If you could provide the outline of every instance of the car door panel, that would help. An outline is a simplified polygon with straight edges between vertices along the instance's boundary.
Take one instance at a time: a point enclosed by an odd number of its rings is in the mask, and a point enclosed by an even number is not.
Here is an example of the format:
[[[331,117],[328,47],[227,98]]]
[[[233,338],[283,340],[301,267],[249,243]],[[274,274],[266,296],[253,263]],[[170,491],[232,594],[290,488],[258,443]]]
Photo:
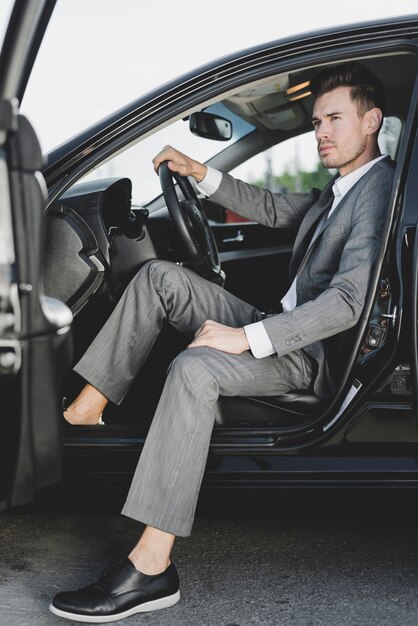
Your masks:
[[[60,301],[43,295],[43,287],[40,279],[42,263],[45,220],[44,212],[45,200],[45,185],[40,173],[42,158],[38,141],[32,127],[25,117],[18,115],[16,119],[15,130],[9,134],[4,146],[8,168],[8,181],[13,218],[15,261],[12,265],[12,278],[9,288],[15,293],[18,300],[14,313],[14,326],[9,329],[8,336],[16,341],[20,351],[20,363],[15,372],[3,371],[2,390],[7,397],[9,409],[8,421],[4,424],[1,451],[6,468],[0,483],[0,508],[30,502],[37,488],[48,485],[58,480],[61,470],[61,430],[57,412],[59,383],[60,379],[70,366],[72,358],[72,349],[70,331],[72,315],[67,306]]]
[[[226,275],[225,287],[234,294],[264,311],[276,310],[280,299],[285,294],[289,286],[289,264],[296,232],[265,227],[253,222],[243,222],[228,224],[215,224],[211,225],[218,248],[222,267]]]
[[[44,239],[46,186],[41,173],[43,162],[40,146],[30,122],[19,114],[19,106],[30,71],[56,0],[29,0],[15,3],[1,51],[0,62],[0,218],[1,232],[0,275],[0,385],[2,405],[2,435],[0,439],[0,510],[31,501],[37,488],[51,484],[59,478],[61,471],[61,425],[57,415],[60,378],[70,365],[72,358],[72,342],[70,332],[72,317],[70,309],[60,301],[44,296],[42,281],[42,260]]]

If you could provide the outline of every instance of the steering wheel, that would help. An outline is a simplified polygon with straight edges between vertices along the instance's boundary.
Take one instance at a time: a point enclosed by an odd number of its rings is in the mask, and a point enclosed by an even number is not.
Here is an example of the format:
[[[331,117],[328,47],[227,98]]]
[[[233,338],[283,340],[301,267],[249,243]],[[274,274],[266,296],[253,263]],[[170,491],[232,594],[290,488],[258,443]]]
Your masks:
[[[162,190],[168,210],[186,253],[186,263],[190,264],[195,271],[209,280],[222,282],[222,275],[216,243],[203,208],[189,179],[169,170],[166,162],[161,162],[158,171]],[[175,185],[176,181],[185,199],[180,201]]]

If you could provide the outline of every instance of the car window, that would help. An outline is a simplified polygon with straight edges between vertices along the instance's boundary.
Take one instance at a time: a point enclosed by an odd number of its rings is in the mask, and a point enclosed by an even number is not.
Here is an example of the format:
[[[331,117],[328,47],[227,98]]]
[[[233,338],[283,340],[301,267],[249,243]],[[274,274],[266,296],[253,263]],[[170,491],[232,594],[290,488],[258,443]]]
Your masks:
[[[312,131],[284,141],[254,156],[232,170],[230,174],[246,182],[268,189],[274,193],[299,192],[307,191],[314,187],[323,188],[334,174],[336,170],[326,170],[320,164],[316,148],[316,143],[313,131]],[[220,220],[225,223],[249,221],[228,209],[222,213],[217,213],[216,221]],[[210,216],[212,222],[214,216]]]
[[[274,193],[299,192],[306,192],[315,187],[322,189],[336,172],[336,170],[328,170],[321,167],[316,148],[316,143],[313,130],[302,135],[289,139],[253,157],[232,170],[230,174],[237,178],[269,190]],[[400,139],[402,126],[401,120],[395,117],[386,117],[379,136],[379,146],[382,154],[388,154],[395,160]],[[210,217],[212,222],[221,221],[225,223],[249,221],[228,209],[223,212],[215,212]]]
[[[205,110],[230,118],[233,123],[233,135],[230,141],[215,141],[193,135],[190,131],[187,119],[180,119],[137,143],[93,170],[83,178],[84,181],[112,177],[129,177],[132,181],[132,205],[145,206],[159,195],[161,190],[158,176],[153,172],[152,159],[166,144],[170,145],[204,163],[237,140],[253,131],[254,127],[236,117],[231,111],[225,112],[220,103]],[[334,174],[333,170],[324,170],[320,165],[316,149],[316,144],[313,131],[281,143],[249,159],[234,169],[230,173],[236,177],[246,181],[269,189],[274,192],[299,191],[307,191],[313,187],[322,188]],[[381,132],[382,142],[382,151],[390,151],[393,157],[399,140],[401,124],[396,118],[389,118]],[[244,219],[228,210],[215,218],[211,214],[210,221],[240,221]]]

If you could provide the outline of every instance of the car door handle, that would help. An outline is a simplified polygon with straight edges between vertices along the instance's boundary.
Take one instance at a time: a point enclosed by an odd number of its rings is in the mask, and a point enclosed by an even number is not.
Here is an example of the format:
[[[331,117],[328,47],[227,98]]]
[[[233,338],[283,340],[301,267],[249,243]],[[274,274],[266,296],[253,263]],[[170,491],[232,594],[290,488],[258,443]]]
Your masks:
[[[243,242],[244,240],[244,235],[241,230],[238,230],[238,231],[235,237],[223,239],[222,242],[222,243],[226,243]]]

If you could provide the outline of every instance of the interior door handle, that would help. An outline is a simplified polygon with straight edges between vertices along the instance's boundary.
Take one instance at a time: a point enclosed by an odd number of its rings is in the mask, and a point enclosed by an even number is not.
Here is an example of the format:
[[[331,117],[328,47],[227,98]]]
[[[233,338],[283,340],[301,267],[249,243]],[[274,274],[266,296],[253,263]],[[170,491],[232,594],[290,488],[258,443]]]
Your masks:
[[[227,238],[222,240],[222,243],[226,243],[243,242],[244,240],[244,235],[241,230],[238,230],[236,236],[231,238]]]

